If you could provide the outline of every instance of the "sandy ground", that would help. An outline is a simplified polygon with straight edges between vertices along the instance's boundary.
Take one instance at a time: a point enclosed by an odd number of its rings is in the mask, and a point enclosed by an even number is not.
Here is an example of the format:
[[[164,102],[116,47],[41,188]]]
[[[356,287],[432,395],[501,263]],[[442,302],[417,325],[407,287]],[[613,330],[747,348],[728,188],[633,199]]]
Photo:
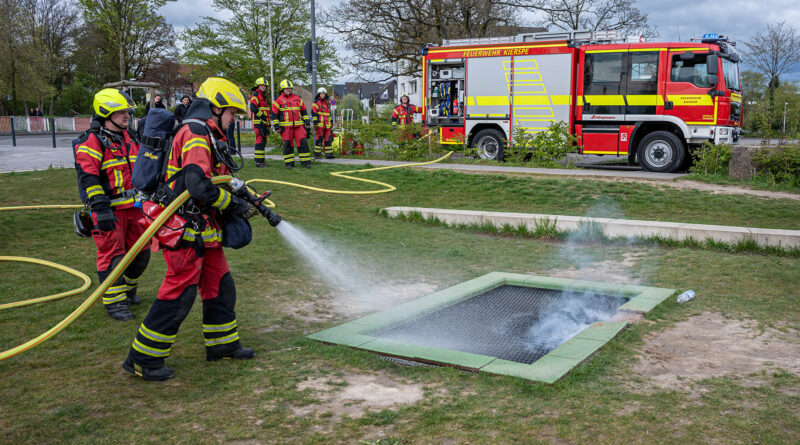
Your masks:
[[[765,382],[762,371],[772,372],[781,369],[800,376],[800,333],[792,330],[784,332],[769,328],[761,330],[757,321],[725,319],[721,314],[707,312],[694,316],[646,339],[640,359],[634,368],[636,372],[647,377],[655,388],[694,391],[687,381],[698,381],[706,378],[721,377],[732,379],[745,386],[762,386]],[[795,394],[800,393],[800,389],[793,388]]]

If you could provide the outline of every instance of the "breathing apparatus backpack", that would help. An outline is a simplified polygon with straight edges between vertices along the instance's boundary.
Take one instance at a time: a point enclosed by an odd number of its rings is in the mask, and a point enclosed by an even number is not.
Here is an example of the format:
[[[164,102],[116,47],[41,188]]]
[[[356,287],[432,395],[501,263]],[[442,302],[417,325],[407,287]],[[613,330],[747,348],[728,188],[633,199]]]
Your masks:
[[[176,118],[169,110],[154,107],[147,115],[142,133],[139,152],[132,175],[133,187],[149,196],[156,192],[166,173],[175,126]]]
[[[172,149],[173,140],[179,129],[191,123],[202,125],[209,139],[213,154],[216,160],[223,163],[233,172],[240,170],[244,160],[238,164],[232,159],[231,152],[242,158],[241,153],[233,147],[228,147],[224,141],[218,141],[213,137],[213,132],[204,120],[189,118],[183,120],[179,126],[175,126],[176,118],[169,110],[154,108],[148,114],[142,134],[140,149],[132,176],[134,186],[140,191],[148,195],[149,199],[143,205],[144,218],[142,222],[146,227],[160,215],[164,208],[179,195],[168,186],[182,176],[182,170],[165,180]],[[168,220],[156,234],[156,238],[163,247],[176,248],[180,242],[185,228],[190,225],[197,231],[202,229],[196,206],[191,201]],[[237,248],[249,243],[249,236],[245,242],[232,242],[240,237],[230,234],[226,237],[235,245],[225,245],[231,243],[223,243],[224,246]],[[197,246],[199,256],[202,256],[203,247]],[[249,225],[242,230],[249,231]],[[189,207],[195,210],[189,211]]]

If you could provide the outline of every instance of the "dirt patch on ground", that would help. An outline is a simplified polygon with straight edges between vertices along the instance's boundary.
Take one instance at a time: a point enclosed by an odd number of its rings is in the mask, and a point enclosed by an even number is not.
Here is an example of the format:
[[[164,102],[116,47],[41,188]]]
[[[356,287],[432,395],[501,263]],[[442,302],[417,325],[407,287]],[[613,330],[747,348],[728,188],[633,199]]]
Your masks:
[[[608,260],[592,262],[567,269],[557,269],[549,271],[548,275],[554,277],[607,282],[611,283],[640,284],[644,280],[640,277],[633,277],[631,273],[631,269],[639,261],[647,255],[645,251],[625,252],[622,260]]]
[[[795,331],[783,332],[768,328],[764,330],[759,329],[758,322],[750,320],[730,320],[717,313],[707,312],[678,323],[674,327],[650,336],[642,350],[643,355],[633,369],[648,378],[657,388],[687,390],[690,386],[685,380],[699,380],[712,377],[723,377],[735,379],[745,386],[759,386],[765,383],[760,373],[763,369],[769,371],[781,368],[800,377],[800,333]]]
[[[787,192],[760,190],[756,190],[738,186],[711,184],[698,181],[683,180],[666,183],[660,183],[660,185],[681,189],[688,189],[705,191],[716,194],[744,195],[762,197],[772,199],[787,199],[800,201],[800,194],[796,194]]]
[[[308,405],[294,408],[294,414],[299,417],[312,415],[318,418],[327,418],[333,423],[337,423],[345,416],[353,418],[360,418],[368,411],[378,411],[402,405],[412,405],[423,398],[423,384],[405,384],[380,375],[346,374],[342,376],[313,377],[298,384],[297,391],[311,390],[315,398],[321,400],[321,403]]]
[[[340,319],[354,319],[378,311],[390,308],[437,291],[437,285],[423,282],[411,283],[393,282],[389,281],[381,285],[374,294],[370,295],[355,296],[334,292],[325,295],[311,297],[307,300],[293,301],[283,308],[283,312],[297,319],[312,323],[317,323]]]

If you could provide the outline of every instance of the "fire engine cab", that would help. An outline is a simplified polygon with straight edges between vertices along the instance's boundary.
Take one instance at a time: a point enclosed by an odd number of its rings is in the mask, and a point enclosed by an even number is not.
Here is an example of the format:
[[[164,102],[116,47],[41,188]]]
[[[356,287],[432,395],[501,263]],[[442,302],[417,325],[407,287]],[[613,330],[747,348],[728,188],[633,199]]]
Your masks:
[[[442,46],[426,45],[423,49],[423,121],[426,126],[438,128],[442,144],[468,144],[482,158],[501,160],[507,142],[515,132],[546,132],[554,122],[565,121],[577,141],[578,151],[583,154],[627,156],[630,164],[637,162],[647,171],[670,172],[679,170],[690,161],[689,151],[704,142],[736,143],[741,133],[742,98],[738,67],[740,57],[733,42],[715,34],[707,34],[698,42],[635,43],[620,39],[612,32],[572,31],[574,32],[521,34],[513,37],[445,40]]]

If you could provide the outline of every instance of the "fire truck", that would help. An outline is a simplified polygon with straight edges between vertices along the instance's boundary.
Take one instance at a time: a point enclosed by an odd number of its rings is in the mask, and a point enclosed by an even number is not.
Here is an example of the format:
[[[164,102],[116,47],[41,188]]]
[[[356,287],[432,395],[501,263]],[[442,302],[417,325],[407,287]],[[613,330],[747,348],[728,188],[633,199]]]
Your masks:
[[[647,171],[672,172],[684,168],[691,160],[690,151],[705,142],[736,143],[741,135],[742,98],[738,67],[740,57],[734,42],[715,34],[708,34],[698,41],[651,43],[618,38],[615,32],[572,31],[522,34],[512,37],[445,40],[442,46],[428,45],[423,46],[423,122],[429,129],[438,128],[442,144],[468,144],[481,158],[502,160],[506,145],[515,132],[533,133],[548,130],[554,122],[564,121],[576,139],[579,154],[627,156],[630,166],[637,162]]]

